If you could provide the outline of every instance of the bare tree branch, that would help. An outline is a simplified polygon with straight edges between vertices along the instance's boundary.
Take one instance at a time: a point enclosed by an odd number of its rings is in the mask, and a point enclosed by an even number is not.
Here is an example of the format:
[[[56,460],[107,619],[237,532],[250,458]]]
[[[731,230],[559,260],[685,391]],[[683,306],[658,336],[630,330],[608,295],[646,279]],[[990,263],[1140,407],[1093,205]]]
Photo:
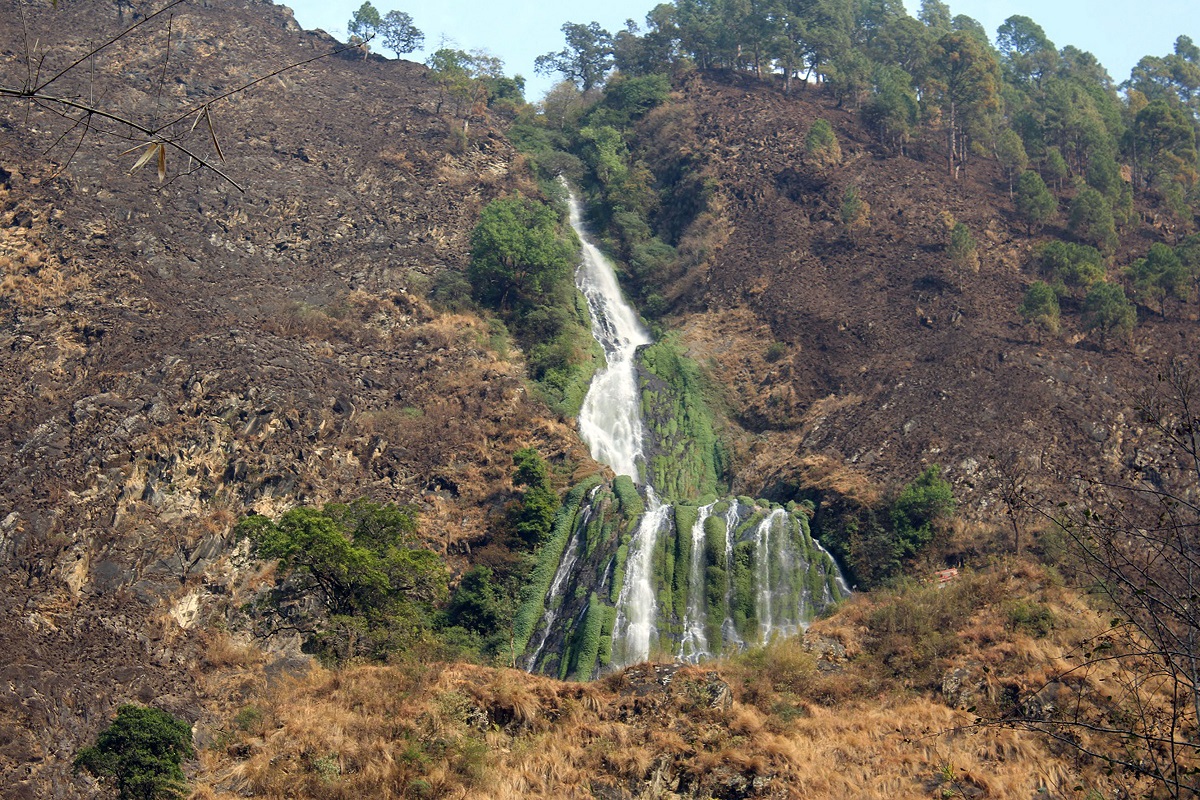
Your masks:
[[[26,83],[20,87],[0,85],[0,101],[24,101],[68,121],[71,125],[46,151],[53,151],[71,132],[83,126],[83,133],[67,160],[54,174],[60,174],[73,160],[87,135],[93,133],[136,142],[157,150],[160,182],[165,174],[167,148],[188,157],[187,175],[206,168],[243,194],[247,190],[209,158],[198,154],[193,146],[182,141],[182,137],[167,134],[171,128],[195,116],[189,133],[193,132],[203,118],[214,150],[221,163],[225,161],[212,118],[214,104],[287,72],[360,46],[362,44],[347,44],[317,55],[286,64],[263,75],[190,107],[163,123],[142,123],[128,115],[99,105],[91,95],[87,100],[61,93],[48,91],[51,86],[86,62],[91,61],[94,70],[94,56],[128,36],[134,31],[175,8],[186,0],[171,0],[166,5],[94,47],[46,80],[39,79],[46,54],[36,55],[37,43],[30,45],[27,25],[24,32],[26,45]],[[167,41],[159,84],[161,91],[170,57],[173,17],[168,17]],[[108,121],[124,127],[125,132],[98,125],[97,121]]]

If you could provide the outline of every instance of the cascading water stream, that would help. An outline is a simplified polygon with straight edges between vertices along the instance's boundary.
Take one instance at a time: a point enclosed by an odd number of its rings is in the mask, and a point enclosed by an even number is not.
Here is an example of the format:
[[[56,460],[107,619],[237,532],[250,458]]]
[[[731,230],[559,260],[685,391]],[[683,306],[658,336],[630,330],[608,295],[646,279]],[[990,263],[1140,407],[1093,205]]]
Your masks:
[[[611,467],[618,477],[563,505],[567,527],[553,545],[561,555],[552,576],[543,577],[545,590],[529,600],[539,621],[526,636],[527,669],[586,678],[607,667],[619,667],[645,660],[658,652],[675,652],[678,659],[694,662],[780,634],[798,631],[812,615],[848,593],[832,559],[808,536],[807,519],[799,510],[734,498],[699,507],[664,503],[649,482],[655,477],[647,463],[647,426],[642,417],[642,390],[635,361],[639,348],[652,342],[634,310],[625,302],[612,265],[586,236],[580,202],[563,182],[569,196],[570,220],[582,243],[582,259],[574,278],[590,310],[592,333],[605,352],[606,365],[595,374],[578,416],[579,431],[595,459]],[[654,416],[654,430],[676,423]]]
[[[678,655],[681,660],[695,663],[710,655],[706,629],[707,619],[704,592],[694,591],[689,593],[684,623],[684,631]],[[704,550],[705,546],[705,522],[712,514],[715,502],[700,508],[691,532],[691,557],[689,567],[689,586],[704,586],[705,572]]]
[[[538,643],[533,652],[526,662],[530,669],[536,664],[546,644],[558,613],[557,599],[561,596],[566,582],[572,574],[579,555],[580,531],[585,529],[591,514],[590,508],[584,511],[582,524],[572,532],[565,551],[546,597],[546,613],[542,623],[542,629]]]
[[[571,192],[569,198],[570,220],[582,243],[582,261],[576,272],[576,284],[586,299],[590,311],[592,333],[604,350],[606,366],[596,373],[582,406],[578,420],[581,436],[588,444],[594,459],[609,466],[619,475],[626,475],[642,483],[639,467],[644,463],[643,444],[644,437],[634,359],[638,348],[652,341],[633,310],[624,300],[612,266],[598,248],[585,237],[580,200]]]
[[[657,632],[657,600],[653,584],[653,557],[660,533],[664,528],[672,507],[661,503],[651,487],[646,486],[647,503],[645,512],[633,537],[628,558],[626,579],[617,603],[617,615],[613,633],[616,662],[623,664],[631,664],[649,659],[651,644]]]
[[[733,534],[737,527],[739,518],[739,506],[738,502],[732,502],[725,515],[726,528],[724,561],[727,578],[727,583],[725,593],[725,607],[730,609],[722,623],[722,641],[740,646],[743,643],[732,615],[733,583]]]
[[[755,532],[756,544],[756,553],[755,564],[758,592],[756,608],[760,632],[760,641],[765,644],[770,642],[774,620],[772,605],[773,598],[770,568],[772,561],[772,530],[775,525],[785,514],[781,508],[773,511],[759,523]]]

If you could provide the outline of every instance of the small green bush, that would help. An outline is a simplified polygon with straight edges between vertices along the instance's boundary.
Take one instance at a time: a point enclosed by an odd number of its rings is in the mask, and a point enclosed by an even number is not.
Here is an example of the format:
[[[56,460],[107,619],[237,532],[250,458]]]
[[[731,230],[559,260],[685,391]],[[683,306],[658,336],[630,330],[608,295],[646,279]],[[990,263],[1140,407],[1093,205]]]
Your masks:
[[[819,118],[813,122],[805,139],[805,151],[818,169],[826,169],[841,162],[842,156],[840,145],[829,121]]]
[[[1029,599],[1020,599],[1006,604],[1007,623],[1009,628],[1022,631],[1037,638],[1043,638],[1049,635],[1055,626],[1056,620],[1050,609],[1039,602]]]

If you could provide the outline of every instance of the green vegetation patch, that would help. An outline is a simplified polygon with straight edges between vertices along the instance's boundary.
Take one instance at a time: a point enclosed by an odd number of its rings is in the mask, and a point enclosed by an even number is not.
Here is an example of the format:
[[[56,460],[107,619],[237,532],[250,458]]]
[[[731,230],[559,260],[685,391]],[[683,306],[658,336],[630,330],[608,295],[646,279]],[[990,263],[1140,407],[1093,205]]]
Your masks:
[[[652,481],[664,497],[678,501],[694,501],[705,495],[717,494],[726,469],[725,452],[714,431],[713,418],[706,397],[706,386],[698,366],[684,355],[677,335],[669,334],[639,353],[639,364],[644,373],[659,380],[644,380],[642,403],[646,421],[654,437],[654,447],[650,467]]]
[[[614,479],[612,488],[621,506],[621,513],[629,520],[634,520],[644,514],[644,503],[631,478],[625,475],[619,475]]]
[[[578,516],[586,495],[603,481],[599,474],[588,478],[570,490],[557,513],[550,536],[536,553],[536,565],[528,583],[524,588],[520,607],[514,620],[514,650],[519,653],[524,652],[537,624],[545,611],[545,599],[571,535],[574,531]]]
[[[608,618],[608,610],[600,601],[596,593],[591,593],[588,608],[583,624],[577,631],[568,668],[568,675],[580,680],[589,680],[595,671],[597,659],[600,653],[603,628]],[[608,639],[611,658],[611,626]]]

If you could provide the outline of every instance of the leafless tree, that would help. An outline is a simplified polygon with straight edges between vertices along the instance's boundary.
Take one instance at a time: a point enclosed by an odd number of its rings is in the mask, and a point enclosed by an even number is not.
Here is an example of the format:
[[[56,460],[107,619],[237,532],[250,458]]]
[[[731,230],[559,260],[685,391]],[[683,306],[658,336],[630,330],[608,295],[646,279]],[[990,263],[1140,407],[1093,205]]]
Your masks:
[[[1194,797],[1200,793],[1200,506],[1200,380],[1187,358],[1174,361],[1140,399],[1138,410],[1144,445],[1136,460],[1137,480],[1128,484],[1095,479],[1085,482],[1083,502],[1063,504],[1051,511],[1038,502],[1029,505],[1067,537],[1079,559],[1079,575],[1113,617],[1107,630],[1085,642],[1067,658],[1076,665],[1020,699],[1002,724],[1037,730],[1107,764],[1151,789],[1153,796]]]
[[[214,120],[217,104],[281,74],[357,46],[352,44],[287,64],[223,92],[169,112],[140,115],[136,109],[124,109],[119,102],[106,103],[96,97],[93,78],[104,69],[98,59],[106,51],[152,23],[163,26],[160,90],[171,61],[173,17],[176,8],[188,0],[169,0],[160,8],[133,22],[63,66],[52,71],[46,70],[48,51],[41,40],[30,35],[24,4],[14,3],[24,35],[23,77],[14,82],[0,77],[0,102],[25,104],[28,111],[41,110],[62,120],[61,131],[46,152],[62,145],[72,147],[62,166],[69,164],[87,137],[97,135],[125,141],[129,146],[121,155],[131,157],[133,171],[149,163],[156,168],[160,182],[166,178],[169,153],[188,158],[179,175],[208,170],[241,192],[246,189],[221,168],[224,158]]]

